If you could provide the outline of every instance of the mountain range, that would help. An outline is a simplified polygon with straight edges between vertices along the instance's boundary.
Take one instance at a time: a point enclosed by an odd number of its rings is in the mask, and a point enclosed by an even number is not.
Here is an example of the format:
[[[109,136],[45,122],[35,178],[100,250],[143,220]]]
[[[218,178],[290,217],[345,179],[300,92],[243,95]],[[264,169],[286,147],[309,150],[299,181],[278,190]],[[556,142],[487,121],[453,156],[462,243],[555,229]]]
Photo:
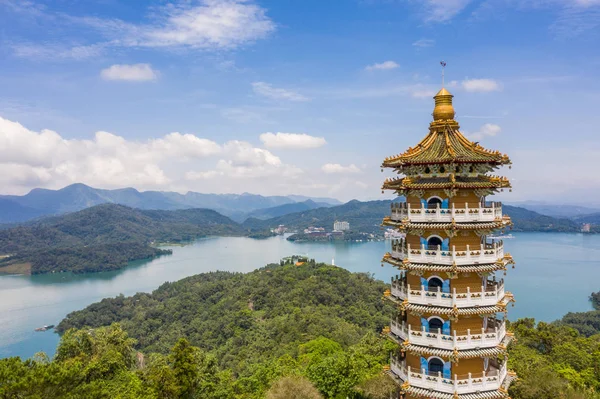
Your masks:
[[[312,208],[316,202],[319,206],[338,205],[342,202],[332,198],[311,198],[299,195],[281,196],[265,196],[245,193],[241,194],[206,194],[194,192],[183,194],[174,192],[148,191],[141,192],[133,188],[127,188],[110,190],[93,188],[83,184],[74,184],[58,190],[53,190],[37,188],[22,196],[12,195],[0,195],[0,223],[17,223],[45,216],[58,215],[73,212],[104,203],[112,203],[140,209],[148,209],[171,210],[197,208],[212,209],[237,221],[241,221],[247,218],[249,214],[257,210],[289,204],[301,203],[310,200],[309,204],[299,206],[298,210],[303,207]]]

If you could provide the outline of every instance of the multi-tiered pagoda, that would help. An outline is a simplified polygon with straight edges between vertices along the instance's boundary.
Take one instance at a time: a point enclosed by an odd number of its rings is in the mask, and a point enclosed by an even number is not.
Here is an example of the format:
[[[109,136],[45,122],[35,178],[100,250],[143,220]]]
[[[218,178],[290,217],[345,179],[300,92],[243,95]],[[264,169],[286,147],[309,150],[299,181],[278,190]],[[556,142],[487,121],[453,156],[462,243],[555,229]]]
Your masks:
[[[504,281],[496,277],[497,271],[504,271],[514,260],[504,250],[503,243],[490,235],[511,225],[510,217],[502,215],[502,205],[497,202],[486,202],[487,197],[510,186],[508,179],[490,174],[496,169],[511,163],[508,157],[497,151],[486,150],[476,142],[472,142],[460,133],[452,102],[453,97],[445,88],[434,95],[435,107],[427,136],[414,147],[401,154],[386,158],[381,167],[394,169],[400,176],[385,181],[382,188],[406,197],[406,201],[392,204],[391,216],[384,219],[383,224],[405,233],[405,237],[392,243],[392,252],[385,255],[383,261],[399,269],[400,273],[392,282],[391,288],[384,296],[398,305],[398,312],[384,332],[399,345],[392,355],[389,373],[399,383],[399,398],[480,399],[508,398],[507,388],[516,375],[507,369],[506,349],[513,335],[506,329],[506,308],[513,300],[512,294],[505,290]]]

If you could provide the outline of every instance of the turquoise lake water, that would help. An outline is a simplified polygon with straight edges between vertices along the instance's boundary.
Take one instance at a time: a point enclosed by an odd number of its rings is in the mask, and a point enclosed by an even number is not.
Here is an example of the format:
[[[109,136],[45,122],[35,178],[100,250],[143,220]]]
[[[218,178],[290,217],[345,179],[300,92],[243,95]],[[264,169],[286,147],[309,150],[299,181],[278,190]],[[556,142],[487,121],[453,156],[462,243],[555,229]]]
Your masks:
[[[34,333],[34,328],[49,324],[58,324],[67,313],[80,309],[105,297],[112,297],[120,294],[131,295],[137,292],[150,292],[166,281],[175,281],[194,274],[217,270],[248,272],[291,254],[307,255],[319,261],[330,263],[334,258],[337,265],[354,272],[369,272],[386,282],[398,272],[389,265],[381,267],[380,259],[390,246],[390,242],[340,243],[292,243],[281,237],[258,240],[236,237],[224,237],[200,240],[185,247],[172,247],[174,254],[146,262],[136,262],[121,271],[83,275],[57,274],[30,276],[0,276],[0,357],[16,356],[29,357],[40,350],[53,355],[59,336],[51,331]],[[516,269],[508,269],[506,287],[514,293],[517,301],[514,308],[509,308],[509,318],[533,317],[539,320],[552,321],[571,311],[586,311],[592,309],[587,297],[592,291],[600,291],[600,235],[545,233],[514,233],[515,239],[505,240],[505,250],[513,255],[517,263]]]

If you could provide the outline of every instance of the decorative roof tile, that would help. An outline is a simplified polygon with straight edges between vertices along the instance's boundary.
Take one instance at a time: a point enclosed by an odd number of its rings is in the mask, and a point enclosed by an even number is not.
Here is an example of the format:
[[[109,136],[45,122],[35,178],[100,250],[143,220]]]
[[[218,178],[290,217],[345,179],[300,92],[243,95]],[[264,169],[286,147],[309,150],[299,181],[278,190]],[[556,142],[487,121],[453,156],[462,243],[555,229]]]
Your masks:
[[[488,150],[469,140],[458,130],[458,124],[453,121],[449,121],[440,125],[439,123],[432,123],[429,134],[416,146],[410,148],[405,152],[385,159],[381,167],[386,167],[397,168],[409,165],[453,163],[489,163],[499,165],[504,165],[512,163],[508,156],[497,151]]]

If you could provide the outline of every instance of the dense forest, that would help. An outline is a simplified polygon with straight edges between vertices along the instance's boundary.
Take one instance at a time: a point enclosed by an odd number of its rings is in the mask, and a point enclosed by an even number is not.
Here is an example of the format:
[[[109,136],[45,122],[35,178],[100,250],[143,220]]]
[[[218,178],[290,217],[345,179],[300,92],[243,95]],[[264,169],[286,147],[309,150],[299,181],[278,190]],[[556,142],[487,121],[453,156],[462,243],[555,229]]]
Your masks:
[[[147,355],[146,367],[130,366],[128,370],[136,379],[136,387],[145,387],[151,391],[148,397],[175,397],[151,390],[157,363],[161,365],[165,378],[174,391],[180,385],[199,387],[211,386],[213,391],[203,389],[188,397],[257,398],[388,398],[393,384],[381,373],[393,346],[379,333],[395,310],[380,298],[386,285],[365,274],[354,274],[336,267],[311,263],[301,267],[271,265],[247,274],[217,272],[198,275],[173,283],[166,283],[152,293],[106,299],[70,315],[58,326],[61,332],[68,331],[62,341],[78,333],[74,328],[105,328],[117,322],[127,335],[136,340],[131,347]],[[517,339],[509,348],[509,365],[521,377],[510,389],[512,399],[562,398],[567,399],[599,399],[600,379],[600,310],[583,313],[571,313],[555,323],[537,323],[532,319],[519,320],[510,326]],[[172,379],[174,348],[182,345],[181,338],[194,347],[199,359],[192,383]],[[306,396],[292,396],[295,391],[306,392]],[[204,367],[210,358],[210,374]]]
[[[166,242],[174,243],[183,242],[210,235],[240,235],[245,234],[240,226],[228,218],[214,211],[203,209],[192,209],[171,211],[151,210],[140,210],[112,204],[104,204],[62,216],[44,219],[37,222],[0,231],[0,256],[0,268],[18,264],[29,264],[31,274],[59,271],[87,272],[113,270],[126,266],[128,261],[149,258],[170,252],[151,247],[151,244]]]

